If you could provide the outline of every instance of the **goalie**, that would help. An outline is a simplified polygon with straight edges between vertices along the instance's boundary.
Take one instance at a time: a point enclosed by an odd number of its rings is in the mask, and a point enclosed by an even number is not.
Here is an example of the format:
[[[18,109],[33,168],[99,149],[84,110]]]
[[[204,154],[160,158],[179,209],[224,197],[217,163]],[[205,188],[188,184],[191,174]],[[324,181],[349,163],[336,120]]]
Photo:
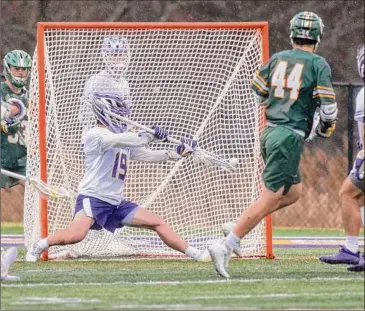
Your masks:
[[[210,257],[207,251],[201,251],[191,246],[167,225],[161,217],[139,206],[135,203],[127,200],[123,195],[123,191],[128,170],[128,164],[130,160],[152,162],[176,161],[182,157],[190,156],[196,146],[196,141],[184,140],[173,150],[152,150],[148,148],[149,144],[155,141],[164,141],[168,135],[167,131],[159,127],[153,127],[154,134],[144,132],[134,133],[128,132],[128,125],[109,115],[106,111],[122,116],[128,116],[131,110],[131,103],[117,93],[111,93],[103,92],[88,96],[88,103],[92,108],[97,125],[87,131],[84,140],[83,150],[85,155],[85,174],[79,186],[79,191],[76,201],[73,220],[68,228],[56,231],[49,236],[31,245],[26,256],[27,261],[33,262],[38,260],[42,252],[50,246],[72,244],[82,241],[86,236],[89,230],[99,230],[103,228],[111,232],[124,226],[131,226],[149,229],[155,231],[166,245],[198,261],[208,261]]]

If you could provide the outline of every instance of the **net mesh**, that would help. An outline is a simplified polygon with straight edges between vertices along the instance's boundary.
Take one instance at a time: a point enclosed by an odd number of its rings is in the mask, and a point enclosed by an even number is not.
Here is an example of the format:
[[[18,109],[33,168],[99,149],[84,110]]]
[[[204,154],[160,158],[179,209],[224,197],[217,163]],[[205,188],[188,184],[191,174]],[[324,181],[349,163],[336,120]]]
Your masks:
[[[210,168],[186,158],[181,164],[172,163],[158,164],[130,162],[125,192],[127,198],[140,204],[163,217],[168,224],[192,246],[203,249],[222,236],[221,224],[234,220],[258,197],[262,165],[259,153],[259,130],[263,122],[262,115],[256,105],[250,86],[254,73],[262,63],[262,32],[258,29],[251,29],[238,26],[237,29],[212,28],[206,29],[125,29],[121,28],[109,29],[45,29],[45,35],[47,168],[48,183],[62,186],[75,194],[83,174],[84,159],[81,150],[81,138],[83,127],[79,120],[80,101],[87,78],[105,69],[100,51],[105,36],[120,35],[128,39],[131,51],[131,60],[127,71],[124,76],[129,82],[133,104],[132,120],[147,126],[158,125],[166,128],[173,137],[199,135],[199,147],[225,158],[238,158],[240,162],[236,171],[232,172]],[[85,240],[72,246],[50,247],[50,256],[65,252],[72,256],[110,256],[129,255],[176,256],[181,254],[165,246],[153,231],[124,227],[113,233],[104,230],[90,231]],[[27,176],[39,176],[38,75],[35,51],[30,87]],[[27,247],[40,237],[38,193],[28,186],[25,193],[25,243]],[[72,219],[75,198],[48,201],[49,234],[60,228],[66,228]],[[243,239],[242,249],[245,256],[265,256],[265,225],[264,220]],[[154,148],[174,148],[172,143],[157,144]]]

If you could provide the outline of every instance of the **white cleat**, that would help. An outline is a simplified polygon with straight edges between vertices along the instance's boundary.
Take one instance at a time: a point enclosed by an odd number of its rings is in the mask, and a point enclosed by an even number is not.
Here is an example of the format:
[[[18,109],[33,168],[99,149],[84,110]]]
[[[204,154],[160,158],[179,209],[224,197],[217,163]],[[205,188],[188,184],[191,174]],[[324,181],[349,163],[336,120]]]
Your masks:
[[[26,261],[29,262],[36,262],[39,260],[40,256],[43,251],[38,245],[38,243],[32,243],[30,247],[27,252],[26,257]]]
[[[207,248],[206,250],[202,251],[201,252],[197,260],[199,262],[211,262],[212,260],[212,259],[208,250]]]
[[[235,222],[230,222],[223,224],[222,229],[223,233],[225,237],[231,232],[236,224]],[[234,253],[239,257],[243,257],[243,254],[240,244],[233,249],[233,253]]]
[[[11,265],[13,264],[16,259],[17,255],[17,248],[15,247],[11,247],[6,250],[1,252],[1,280],[16,281],[20,280],[20,278],[16,276],[14,276],[8,275],[9,270]]]
[[[228,251],[227,247],[221,242],[217,242],[209,247],[209,252],[213,261],[215,268],[216,272],[220,275],[225,278],[229,278],[229,275],[226,270],[228,269],[228,262],[232,253],[232,252]]]

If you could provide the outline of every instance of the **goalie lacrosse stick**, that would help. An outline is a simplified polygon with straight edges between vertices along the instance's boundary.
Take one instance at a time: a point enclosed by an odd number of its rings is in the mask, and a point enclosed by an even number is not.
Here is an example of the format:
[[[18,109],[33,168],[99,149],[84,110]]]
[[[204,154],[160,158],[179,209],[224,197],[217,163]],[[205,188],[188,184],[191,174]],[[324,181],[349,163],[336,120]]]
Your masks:
[[[64,187],[51,185],[46,183],[39,179],[35,177],[28,177],[18,174],[12,172],[4,169],[1,169],[1,174],[17,179],[26,181],[28,182],[40,193],[42,197],[46,198],[50,198],[54,199],[59,198],[71,197],[69,191],[64,188]]]
[[[218,167],[225,170],[234,171],[238,163],[238,159],[234,158],[229,159],[229,161],[221,158],[214,154],[197,147],[193,153],[193,159],[197,162],[201,163],[209,167]],[[104,114],[105,113],[130,125],[145,131],[151,134],[155,134],[154,130],[146,126],[140,124],[136,122],[107,110],[104,110]],[[181,141],[174,138],[167,136],[167,140],[175,144],[181,144]]]

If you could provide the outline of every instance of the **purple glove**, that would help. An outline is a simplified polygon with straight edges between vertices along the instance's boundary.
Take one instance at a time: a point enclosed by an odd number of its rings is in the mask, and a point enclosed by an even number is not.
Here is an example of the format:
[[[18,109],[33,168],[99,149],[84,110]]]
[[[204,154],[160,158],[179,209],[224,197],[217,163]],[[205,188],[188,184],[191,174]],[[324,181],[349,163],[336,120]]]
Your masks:
[[[168,135],[168,131],[166,130],[161,127],[156,126],[152,126],[152,128],[154,131],[155,132],[154,135],[156,138],[164,142],[167,140]]]
[[[189,156],[195,149],[197,145],[197,141],[192,139],[180,138],[181,144],[178,145],[176,149],[177,154],[178,154],[183,157]]]

